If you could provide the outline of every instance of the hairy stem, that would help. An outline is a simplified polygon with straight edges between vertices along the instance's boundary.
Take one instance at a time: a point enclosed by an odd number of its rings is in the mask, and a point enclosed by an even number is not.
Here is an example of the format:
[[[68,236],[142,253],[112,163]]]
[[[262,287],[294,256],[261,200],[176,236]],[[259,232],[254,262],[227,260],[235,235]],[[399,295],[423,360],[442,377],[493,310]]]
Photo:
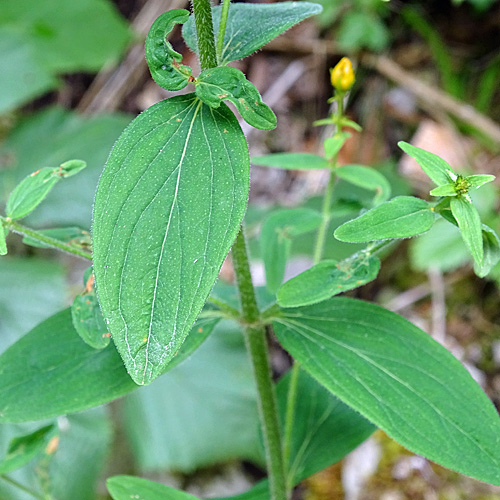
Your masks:
[[[12,220],[0,216],[0,220],[4,222],[5,227],[14,232],[31,238],[39,242],[44,243],[52,247],[72,254],[88,260],[92,260],[92,256],[91,253],[81,249],[81,247],[64,242],[51,237],[37,231],[24,226]]]
[[[259,319],[259,311],[252,282],[244,235],[241,228],[232,250],[233,263],[240,296],[242,311],[242,320],[248,325],[244,327],[245,340],[251,360],[258,393],[258,401],[259,411],[263,433],[271,496],[271,500],[286,500],[287,493],[283,455],[277,407],[271,371],[265,326],[257,323]]]
[[[203,71],[217,66],[217,61],[213,27],[212,14],[210,0],[192,0],[193,9],[194,13],[198,43],[198,47],[201,69]]]
[[[217,40],[217,60],[220,64],[222,57],[224,46],[224,41],[227,22],[230,4],[230,0],[223,0],[221,11],[221,17],[219,26],[219,30]]]

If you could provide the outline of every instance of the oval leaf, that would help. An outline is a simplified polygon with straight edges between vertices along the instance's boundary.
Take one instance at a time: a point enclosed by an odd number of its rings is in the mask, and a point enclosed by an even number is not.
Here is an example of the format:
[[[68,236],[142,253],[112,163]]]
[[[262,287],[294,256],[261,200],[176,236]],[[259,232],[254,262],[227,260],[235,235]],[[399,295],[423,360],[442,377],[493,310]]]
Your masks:
[[[124,132],[113,149],[100,180],[95,199],[93,226],[94,271],[99,302],[115,343],[131,376],[137,384],[148,384],[161,373],[181,346],[212,288],[222,264],[238,232],[248,199],[249,161],[246,141],[235,117],[225,105],[216,110],[202,104],[192,93],[162,101],[142,113]]]
[[[500,240],[496,232],[492,229],[484,224],[482,226],[483,250],[484,256],[482,265],[480,267],[476,262],[474,268],[476,274],[480,277],[485,277],[500,260]]]
[[[340,226],[334,233],[335,237],[340,241],[358,243],[386,239],[411,237],[428,231],[434,223],[434,214],[431,210],[428,202],[414,197],[399,196],[370,210],[359,217]]]
[[[251,162],[253,164],[261,166],[289,169],[309,170],[310,169],[325,169],[330,167],[329,162],[322,157],[317,155],[305,153],[278,153],[262,156],[252,157]]]
[[[11,194],[7,202],[6,211],[7,216],[13,219],[18,219],[26,216],[38,206],[45,198],[61,177],[57,175],[57,169],[45,167],[29,175],[18,184]]]
[[[191,67],[180,64],[182,56],[174,50],[168,41],[167,37],[177,23],[183,24],[189,19],[189,12],[184,9],[172,9],[160,15],[155,21],[151,27],[146,39],[145,48],[146,59],[152,76],[156,83],[162,88],[173,91],[182,89],[187,85],[192,73]]]
[[[109,344],[111,336],[108,329],[101,312],[95,293],[90,293],[83,295],[77,295],[74,300],[71,309],[73,325],[84,342],[95,349],[100,349],[104,348]]]
[[[283,310],[283,316],[276,319],[273,324],[278,339],[304,369],[330,391],[382,429],[407,448],[444,466],[492,484],[500,485],[500,419],[493,405],[467,371],[453,355],[424,332],[400,316],[379,306],[348,298],[335,298],[316,305],[302,308]]]
[[[254,127],[264,130],[269,130],[276,127],[276,117],[273,112],[267,105],[263,103],[260,94],[254,85],[246,79],[245,75],[238,69],[230,67],[218,67],[204,71],[196,80],[196,95],[205,103],[214,108],[218,108],[223,100],[229,100],[234,104],[244,120]]]
[[[51,317],[40,324],[5,351],[0,357],[0,422],[21,422],[39,420],[76,412],[91,408],[113,400],[130,392],[138,387],[128,375],[121,359],[113,345],[100,350],[95,350],[82,341],[73,327],[70,310],[67,309]],[[208,337],[219,318],[199,318],[193,326],[191,334],[181,348],[174,360],[164,371],[168,371],[188,357]]]
[[[340,262],[330,260],[326,260],[314,266],[288,281],[279,289],[277,296],[278,303],[283,307],[297,307],[312,304],[326,300],[338,294],[361,286],[373,280],[377,277],[380,267],[380,261],[377,257],[361,252]]]
[[[230,5],[221,58],[219,64],[223,65],[250,55],[279,35],[294,25],[311,16],[320,13],[322,9],[321,5],[302,1],[300,2],[281,2],[277,4],[249,4],[235,3]],[[198,46],[194,19],[192,15],[183,27],[183,35],[186,42],[193,51],[198,52]],[[214,23],[214,31],[218,34],[221,14],[221,6],[217,6],[212,9],[212,15]]]
[[[375,191],[374,203],[377,204],[387,200],[390,197],[391,189],[389,182],[383,175],[373,168],[360,165],[344,165],[337,169],[336,173],[338,177],[354,185],[371,191]]]

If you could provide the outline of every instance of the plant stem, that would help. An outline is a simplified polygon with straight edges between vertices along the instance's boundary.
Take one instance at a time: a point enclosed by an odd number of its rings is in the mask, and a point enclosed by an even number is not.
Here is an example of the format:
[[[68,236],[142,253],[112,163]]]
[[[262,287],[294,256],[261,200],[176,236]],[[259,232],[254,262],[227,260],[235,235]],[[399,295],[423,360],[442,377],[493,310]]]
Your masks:
[[[31,238],[47,245],[83,258],[88,260],[92,260],[92,256],[91,253],[83,250],[79,247],[56,239],[22,225],[12,220],[0,216],[0,220],[3,221],[6,227],[14,232]]]
[[[292,367],[290,377],[287,398],[284,439],[284,460],[287,471],[290,471],[291,444],[293,433],[293,426],[297,395],[298,380],[300,369],[300,364],[295,361]],[[291,489],[292,485],[288,484],[288,489]],[[288,477],[289,482],[292,477]]]
[[[220,65],[221,62],[224,45],[225,34],[230,4],[230,0],[223,0],[221,11],[221,17],[219,26],[219,30],[217,40],[217,60]]]
[[[2,479],[6,482],[10,484],[20,490],[23,491],[28,494],[39,500],[45,500],[45,497],[30,489],[26,487],[20,483],[6,475],[2,474],[0,477]]]
[[[258,403],[266,454],[271,500],[286,500],[287,496],[284,462],[276,400],[272,378],[267,343],[265,326],[256,323],[259,319],[259,313],[250,272],[245,239],[241,228],[232,249],[233,264],[240,296],[242,311],[242,319],[248,325],[244,327],[245,340],[251,360],[258,393]]]
[[[198,46],[201,69],[203,71],[217,66],[217,61],[213,27],[212,14],[210,0],[192,0],[198,42]]]

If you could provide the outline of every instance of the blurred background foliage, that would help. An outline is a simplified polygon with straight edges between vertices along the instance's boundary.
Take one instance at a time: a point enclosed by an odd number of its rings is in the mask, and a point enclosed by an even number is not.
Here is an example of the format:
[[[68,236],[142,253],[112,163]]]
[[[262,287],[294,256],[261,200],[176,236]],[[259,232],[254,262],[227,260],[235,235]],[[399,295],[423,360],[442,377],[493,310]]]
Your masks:
[[[310,124],[328,114],[328,69],[347,53],[357,65],[357,80],[349,100],[349,114],[364,127],[361,133],[354,132],[341,154],[341,162],[375,165],[391,184],[393,196],[415,193],[426,198],[429,189],[413,162],[402,160],[395,143],[407,139],[444,157],[453,167],[466,172],[499,174],[500,168],[500,2],[496,0],[413,1],[351,0],[317,0],[325,7],[321,15],[294,28],[254,56],[238,63],[277,111],[278,128],[269,134],[246,130],[252,154],[287,151],[320,153],[328,131]],[[142,45],[148,27],[164,9],[188,7],[185,0],[3,0],[0,6],[0,206],[2,212],[9,193],[21,179],[32,172],[76,157],[87,161],[88,169],[59,185],[25,223],[36,228],[76,227],[89,231],[96,183],[113,143],[134,115],[171,93],[158,88],[147,74]],[[165,481],[204,497],[243,491],[263,474],[254,389],[244,347],[234,325],[224,323],[191,358],[151,385],[107,406],[57,419],[59,443],[56,451],[46,451],[22,468],[0,479],[0,500],[28,500],[34,497],[14,484],[16,480],[46,499],[81,500],[108,499],[102,479],[117,473],[137,474]],[[403,243],[384,261],[379,279],[357,291],[358,296],[396,309],[447,344],[467,365],[495,403],[500,403],[499,267],[482,282],[474,277],[466,249],[453,225],[437,224],[427,235]],[[296,495],[307,500],[342,499],[468,498],[472,500],[500,498],[499,490],[459,477],[426,462],[409,461],[408,454],[377,433],[359,455],[306,481]],[[25,246],[17,235],[8,235],[9,255],[0,259],[0,353],[44,319],[70,305],[75,295],[82,292],[82,276],[87,263],[53,251]],[[295,172],[254,167],[247,220],[256,283],[264,284],[257,239],[265,217],[283,206],[317,206],[326,178],[321,171]],[[371,205],[373,193],[341,183],[336,188],[326,256],[342,260],[360,247],[334,241],[333,228]],[[309,265],[313,239],[308,235],[294,238],[287,276],[295,275]],[[499,231],[498,184],[481,190],[481,198],[476,200],[485,222]],[[48,422],[0,425],[0,457],[4,457],[11,438],[37,430]],[[273,346],[273,365],[277,378],[289,368],[288,356]],[[176,30],[170,40],[189,65],[197,64]],[[233,280],[230,266],[223,266],[220,282]],[[367,484],[358,490],[348,480],[355,471],[360,472],[353,484]],[[438,99],[430,99],[431,89],[438,92]]]

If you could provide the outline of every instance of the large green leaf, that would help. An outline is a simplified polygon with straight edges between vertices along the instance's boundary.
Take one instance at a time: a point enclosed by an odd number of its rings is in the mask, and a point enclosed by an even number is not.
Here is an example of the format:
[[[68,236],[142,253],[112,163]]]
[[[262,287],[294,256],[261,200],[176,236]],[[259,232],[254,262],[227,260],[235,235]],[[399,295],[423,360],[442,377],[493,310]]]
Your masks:
[[[343,458],[373,433],[375,426],[355,411],[343,403],[301,369],[298,376],[296,401],[291,444],[289,472],[291,483],[295,485],[306,478]],[[277,397],[280,414],[284,426],[290,377],[288,373],[277,385]]]
[[[201,103],[192,93],[162,101],[143,112],[125,131],[113,149],[100,180],[94,204],[93,239],[94,270],[99,301],[113,338],[131,376],[137,384],[147,384],[160,374],[182,344],[213,286],[221,266],[237,234],[247,204],[249,175],[249,161],[246,141],[234,115],[225,105],[215,110]]]
[[[405,319],[381,307],[353,299],[335,298],[312,306],[285,310],[273,323],[277,338],[303,368],[340,399],[374,423],[407,448],[447,467],[489,483],[500,485],[500,420],[494,407],[464,367],[447,350]]]
[[[199,468],[236,459],[244,459],[259,463],[263,462],[258,440],[259,425],[256,394],[251,368],[240,330],[234,323],[225,322],[221,324],[189,359],[152,383],[127,397],[124,402],[124,412],[125,426],[139,470],[147,472],[166,470],[190,473]]]
[[[75,412],[102,404],[129,393],[137,387],[127,374],[122,361],[113,345],[101,350],[96,350],[86,344],[78,335],[73,326],[70,310],[67,309],[51,317],[39,325],[4,352],[0,357],[0,422],[21,422],[37,420]],[[214,318],[199,319],[193,327],[193,333],[168,368],[172,368],[191,354],[208,335],[218,320]]]
[[[335,237],[341,241],[348,242],[366,242],[385,239],[411,237],[428,231],[434,223],[434,215],[428,202],[414,197],[404,196],[399,196],[372,209],[358,217],[341,225],[334,233]]]
[[[132,498],[139,500],[198,500],[196,497],[165,485],[141,478],[130,476],[115,476],[107,480],[106,484],[109,492],[114,500],[129,500]]]
[[[389,183],[385,176],[373,168],[360,165],[345,165],[335,171],[338,177],[352,184],[371,191],[375,191],[374,204],[377,204],[387,200],[390,196],[391,188]]]
[[[320,12],[323,8],[318,4],[302,1],[300,2],[282,2],[274,4],[247,4],[237,3],[230,6],[222,53],[219,64],[224,65],[230,62],[249,56],[261,47],[294,25],[307,18]],[[198,47],[194,19],[192,15],[183,27],[183,35],[186,42],[193,51],[198,52]],[[217,6],[212,9],[215,33],[218,33],[221,14],[221,7]]]
[[[0,203],[5,202],[15,186],[31,173],[44,167],[59,165],[69,158],[83,158],[89,166],[76,176],[68,178],[58,185],[26,220],[26,225],[47,227],[56,226],[77,225],[84,229],[90,229],[92,207],[96,186],[100,173],[112,147],[119,135],[130,121],[130,116],[122,114],[101,114],[97,116],[87,117],[56,107],[52,107],[20,121],[19,125],[13,129],[0,147]]]

